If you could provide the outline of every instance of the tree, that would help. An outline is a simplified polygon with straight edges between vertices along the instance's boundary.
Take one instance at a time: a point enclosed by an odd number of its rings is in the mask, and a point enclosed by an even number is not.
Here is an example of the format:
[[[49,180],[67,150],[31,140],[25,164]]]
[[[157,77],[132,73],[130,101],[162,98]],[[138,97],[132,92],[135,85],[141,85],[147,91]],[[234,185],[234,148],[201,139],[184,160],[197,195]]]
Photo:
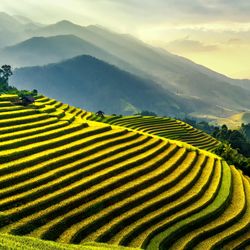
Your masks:
[[[135,115],[149,116],[157,116],[157,114],[151,111],[145,110],[144,110],[139,113]]]
[[[36,96],[38,93],[39,92],[35,89],[33,89],[31,93],[32,93],[33,96]]]
[[[250,176],[250,159],[241,154],[235,149],[232,148],[230,144],[226,143],[222,143],[215,149],[215,153],[225,159],[230,165],[234,165],[238,168],[242,170],[244,174]]]
[[[13,74],[11,68],[11,66],[9,65],[3,65],[0,69],[0,90],[3,91],[7,91],[9,87],[8,84],[9,77]]]

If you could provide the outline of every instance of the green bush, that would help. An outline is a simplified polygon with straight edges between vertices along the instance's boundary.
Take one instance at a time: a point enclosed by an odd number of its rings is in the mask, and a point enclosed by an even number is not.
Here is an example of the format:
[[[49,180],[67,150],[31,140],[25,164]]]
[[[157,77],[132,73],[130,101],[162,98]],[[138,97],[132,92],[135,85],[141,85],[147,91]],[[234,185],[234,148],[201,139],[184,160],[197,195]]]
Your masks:
[[[233,149],[230,144],[226,143],[222,143],[215,149],[215,153],[223,158],[227,161],[227,163],[235,166],[243,171],[243,173],[249,176],[250,176],[250,159],[246,157],[239,153],[237,149]]]

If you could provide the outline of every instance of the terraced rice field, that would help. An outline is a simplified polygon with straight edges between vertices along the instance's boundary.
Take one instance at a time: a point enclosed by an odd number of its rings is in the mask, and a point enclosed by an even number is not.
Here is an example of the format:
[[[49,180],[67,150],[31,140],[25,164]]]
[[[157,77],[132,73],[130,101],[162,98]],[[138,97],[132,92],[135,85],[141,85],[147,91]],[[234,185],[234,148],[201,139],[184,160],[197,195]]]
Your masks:
[[[187,132],[190,139],[194,129],[185,124],[177,125],[178,121],[164,118],[134,118],[113,120],[114,126],[105,123],[90,121],[91,113],[42,96],[37,99],[34,105],[23,107],[12,105],[13,96],[0,96],[0,247],[8,245],[24,247],[40,246],[34,249],[93,249],[115,249],[115,245],[132,248],[155,249],[242,249],[250,247],[250,179],[212,153],[193,147],[187,147],[178,141],[166,139],[168,133],[172,139],[184,138]],[[165,137],[155,136],[156,124],[167,127]],[[193,140],[202,143],[197,133],[193,132]],[[55,241],[59,243],[41,241],[36,239]],[[92,242],[102,242],[106,245],[98,245]],[[26,236],[16,238],[10,235]],[[80,244],[80,247],[71,244]]]
[[[88,242],[81,245],[67,244],[56,243],[56,242],[42,240],[31,237],[26,237],[9,235],[5,234],[0,234],[0,249],[3,250],[58,250],[139,250],[135,248],[129,248],[121,246],[117,246],[103,243]]]
[[[195,128],[188,124],[178,120],[172,118],[168,118],[147,116],[129,116],[125,117],[113,116],[108,116],[103,119],[97,116],[93,115],[88,119],[92,120],[105,122],[110,124],[115,125],[131,128],[135,130],[142,131],[147,133],[156,135],[170,139],[182,141],[204,150],[212,151],[220,144],[217,140],[211,136]]]

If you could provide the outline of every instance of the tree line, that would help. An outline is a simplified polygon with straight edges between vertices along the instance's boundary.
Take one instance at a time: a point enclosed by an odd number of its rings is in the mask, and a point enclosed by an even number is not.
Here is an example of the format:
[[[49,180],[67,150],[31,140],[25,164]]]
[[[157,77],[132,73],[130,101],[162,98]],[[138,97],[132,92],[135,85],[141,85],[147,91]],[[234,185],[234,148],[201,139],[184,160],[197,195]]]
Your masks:
[[[229,164],[234,165],[241,170],[247,175],[250,176],[250,136],[249,138],[250,132],[250,124],[242,124],[240,130],[234,130],[230,129],[225,125],[220,126],[222,127],[211,125],[207,121],[198,122],[192,119],[187,118],[185,121],[194,127],[198,128],[211,135],[222,143],[215,149],[215,153],[225,159]]]

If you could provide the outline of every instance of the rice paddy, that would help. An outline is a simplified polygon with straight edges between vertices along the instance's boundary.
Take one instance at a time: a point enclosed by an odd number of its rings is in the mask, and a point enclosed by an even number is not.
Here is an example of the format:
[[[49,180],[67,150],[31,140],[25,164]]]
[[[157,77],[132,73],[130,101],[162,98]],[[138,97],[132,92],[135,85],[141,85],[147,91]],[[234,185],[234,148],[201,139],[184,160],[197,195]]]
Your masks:
[[[0,95],[0,249],[78,249],[246,249],[250,246],[250,179],[245,176],[233,166],[229,166],[225,161],[211,152],[219,142],[210,136],[180,121],[170,118],[140,117],[108,117],[101,119],[94,116],[89,112],[39,95],[34,104],[24,107],[13,104],[16,96]]]

